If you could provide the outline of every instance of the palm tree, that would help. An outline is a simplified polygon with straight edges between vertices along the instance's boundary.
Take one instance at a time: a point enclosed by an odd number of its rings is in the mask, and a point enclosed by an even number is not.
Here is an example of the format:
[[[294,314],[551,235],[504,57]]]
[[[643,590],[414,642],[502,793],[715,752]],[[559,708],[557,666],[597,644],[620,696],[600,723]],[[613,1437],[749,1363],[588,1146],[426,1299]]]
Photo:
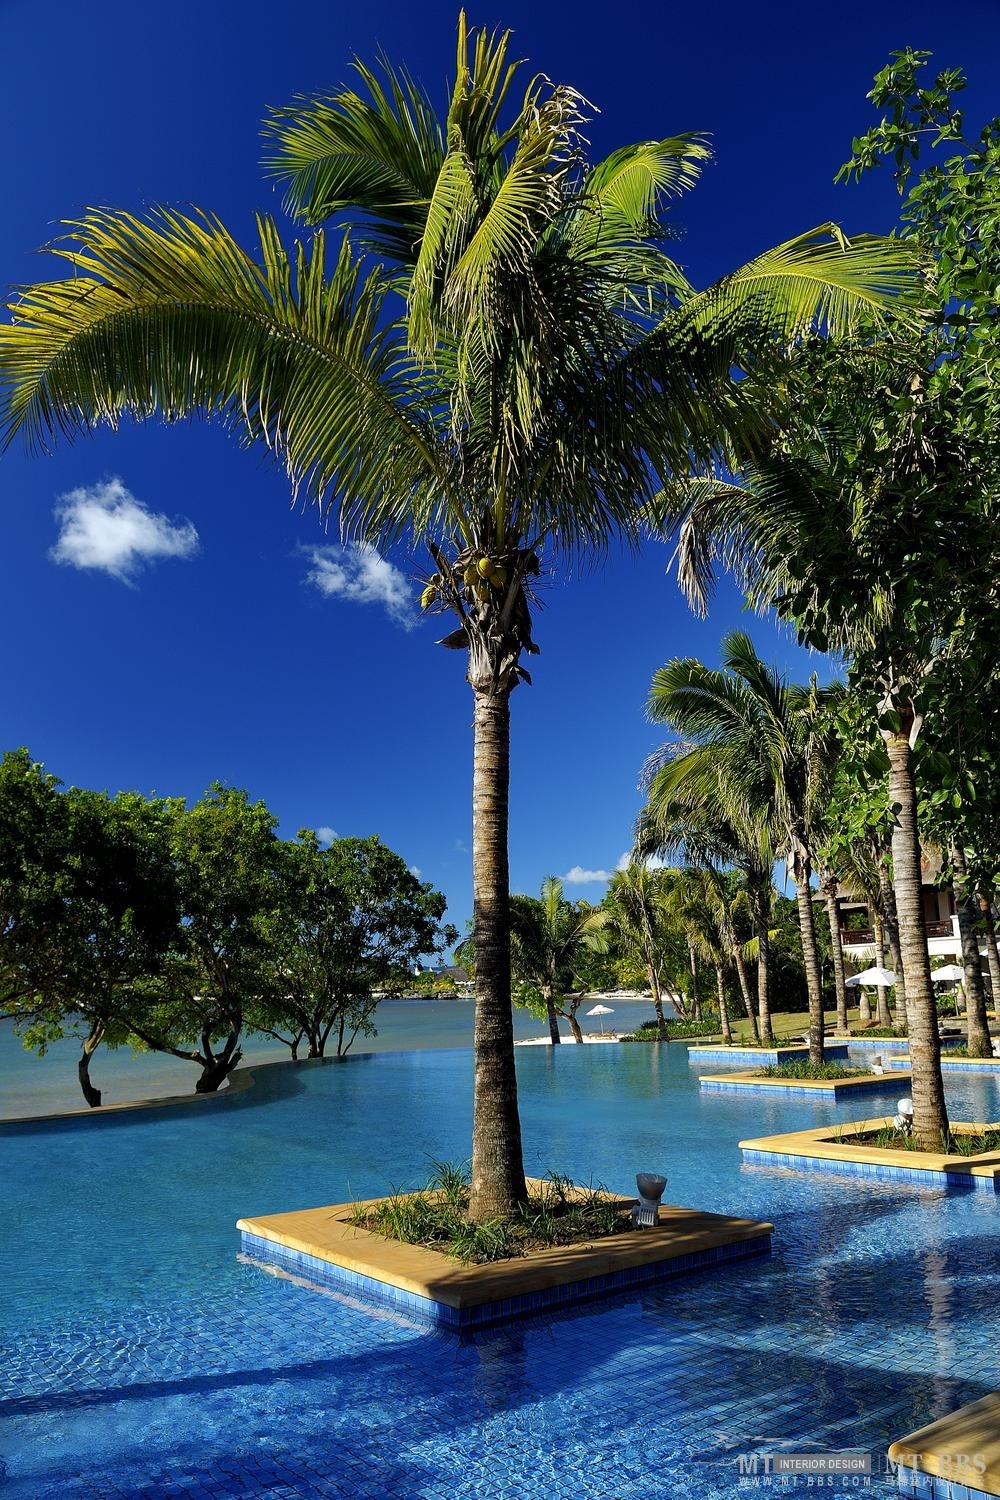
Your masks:
[[[663,991],[662,978],[665,946],[663,884],[660,872],[652,870],[643,862],[630,861],[626,868],[614,874],[602,909],[604,930],[623,952],[636,958],[645,968],[653,1002],[659,1040],[667,1041],[668,1035],[663,1008]]]
[[[644,777],[649,797],[636,826],[636,849],[639,857],[681,858],[712,877],[718,891],[719,920],[724,926],[754,1042],[774,1042],[770,1010],[769,964],[772,875],[775,858],[768,818],[730,820],[720,808],[720,783],[712,762],[711,747],[665,747],[649,761]],[[757,936],[746,946],[737,936],[735,920],[739,908],[750,908]],[[751,999],[745,960],[752,948],[758,976],[757,1011]],[[731,894],[726,878],[726,871],[738,872],[741,888]],[[667,769],[677,760],[686,759],[689,771],[680,777]]]
[[[884,367],[858,358],[817,383],[817,402],[810,405],[808,387],[798,387],[804,419],[783,450],[757,460],[739,484],[717,479],[679,487],[661,499],[670,525],[681,522],[678,569],[683,588],[696,609],[705,609],[719,560],[732,570],[759,608],[778,604],[793,612],[811,643],[864,658],[869,709],[887,765],[886,790],[891,819],[892,882],[913,1078],[914,1136],[924,1149],[936,1150],[949,1140],[949,1127],[940,1062],[940,1040],[927,945],[913,752],[921,730],[926,689],[950,630],[937,609],[930,631],[925,577],[939,565],[937,557],[927,559],[927,495],[934,495],[937,460],[948,475],[958,463],[948,438],[933,430],[932,412],[910,421],[906,401],[922,380],[906,357]],[[992,553],[977,510],[947,510],[949,574],[956,611],[978,590],[987,598],[991,584],[981,571]]]
[[[646,505],[669,476],[754,447],[768,427],[774,362],[809,331],[841,331],[861,312],[880,322],[913,275],[914,257],[894,243],[822,227],[765,253],[702,292],[695,290],[663,248],[668,201],[694,185],[710,148],[697,133],[624,146],[593,167],[584,159],[584,100],[537,74],[517,105],[508,33],[469,32],[460,16],[456,81],[444,118],[405,69],[356,67],[361,86],[274,112],[266,123],[268,172],[286,187],[286,208],[307,226],[348,223],[328,270],[324,228],[287,248],[273,217],[258,217],[258,248],[250,254],[214,215],[155,208],[140,215],[95,209],[68,223],[55,251],[70,276],[22,290],[0,335],[0,431],[39,446],[127,418],[214,416],[244,442],[268,447],[298,494],[338,521],[343,537],[381,548],[406,539],[431,551],[423,607],[454,617],[441,644],[463,653],[474,702],[473,870],[477,997],[471,1219],[509,1216],[525,1194],[512,1035],[507,842],[510,692],[529,676],[522,659],[537,650],[532,634],[533,584],[545,556],[569,558],[638,543]]]
[[[824,1058],[824,1011],[811,882],[813,857],[823,807],[834,764],[836,740],[828,710],[839,690],[790,685],[760,660],[748,635],[736,630],[722,640],[722,670],[712,670],[692,658],[674,661],[656,673],[650,693],[650,712],[653,719],[668,722],[676,732],[713,749],[720,796],[726,809],[749,809],[751,816],[771,808],[779,853],[787,857],[794,875],[810,1013],[810,1061],[819,1065]],[[665,788],[682,784],[687,771],[683,757],[663,769]]]
[[[574,960],[602,923],[598,911],[583,900],[575,904],[565,900],[563,882],[550,875],[542,883],[539,899],[518,894],[512,895],[510,904],[513,974],[537,988],[545,1004],[551,1042],[555,1045],[561,1042],[558,1024],[559,1015],[568,1021],[575,1041],[581,1044],[583,1037],[576,1015],[579,999],[567,1009],[561,1001],[574,982]]]

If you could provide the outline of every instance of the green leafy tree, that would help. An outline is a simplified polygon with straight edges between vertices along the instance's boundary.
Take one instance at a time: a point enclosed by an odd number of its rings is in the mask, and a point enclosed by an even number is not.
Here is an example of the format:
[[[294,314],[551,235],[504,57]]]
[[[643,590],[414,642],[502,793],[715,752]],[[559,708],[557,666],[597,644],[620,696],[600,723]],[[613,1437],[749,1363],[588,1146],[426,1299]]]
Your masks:
[[[78,1075],[86,1103],[100,1107],[103,1093],[90,1080],[91,1059],[103,1041],[119,1047],[129,1041],[129,1024],[151,977],[157,975],[178,940],[178,895],[169,850],[167,805],[132,793],[107,794],[73,788],[59,793],[58,783],[22,751],[5,758],[0,774],[0,841],[4,871],[0,879],[5,920],[0,946],[0,965],[6,1008],[15,1018],[26,1046],[43,1054],[51,1042],[69,1034],[82,1036]]]
[[[356,65],[361,87],[275,111],[267,121],[267,172],[286,188],[286,207],[305,224],[348,223],[328,272],[323,228],[288,249],[273,218],[258,218],[258,247],[249,254],[215,216],[154,209],[142,215],[92,209],[67,228],[58,250],[71,276],[23,290],[0,337],[0,431],[39,444],[129,418],[207,413],[283,462],[293,488],[335,517],[345,535],[380,547],[407,536],[433,555],[422,602],[452,617],[442,644],[462,652],[474,698],[473,872],[477,994],[471,1219],[508,1217],[525,1194],[512,1035],[507,853],[510,692],[528,677],[535,581],[546,558],[571,558],[638,541],[646,504],[670,472],[758,442],[767,425],[774,362],[810,330],[844,330],[862,308],[878,320],[912,276],[912,258],[897,245],[824,226],[763,254],[706,290],[696,291],[664,250],[666,206],[694,184],[710,150],[696,133],[626,145],[592,167],[584,157],[585,104],[577,92],[537,74],[517,100],[507,33],[469,35],[461,15],[455,86],[443,117],[406,71]]]
[[[374,1016],[380,999],[407,989],[415,962],[422,956],[438,952],[456,940],[455,928],[441,925],[447,902],[442,894],[412,874],[402,858],[376,838],[336,838],[324,849],[313,831],[302,830],[297,841],[281,844],[277,864],[279,887],[277,909],[269,924],[270,951],[266,960],[274,972],[271,989],[251,1018],[254,1026],[288,1045],[294,1058],[305,1041],[308,1058],[322,1057],[333,1042],[337,1057],[347,1053],[358,1035],[375,1036]]]
[[[129,1014],[129,1032],[146,1047],[198,1064],[202,1070],[194,1089],[199,1093],[216,1092],[240,1061],[245,1018],[272,995],[275,978],[270,960],[271,930],[280,904],[279,853],[275,819],[263,802],[251,803],[246,792],[216,783],[203,798],[189,807],[181,800],[171,802],[170,850],[176,874],[181,913],[179,942],[160,972],[147,984],[143,1001]]]

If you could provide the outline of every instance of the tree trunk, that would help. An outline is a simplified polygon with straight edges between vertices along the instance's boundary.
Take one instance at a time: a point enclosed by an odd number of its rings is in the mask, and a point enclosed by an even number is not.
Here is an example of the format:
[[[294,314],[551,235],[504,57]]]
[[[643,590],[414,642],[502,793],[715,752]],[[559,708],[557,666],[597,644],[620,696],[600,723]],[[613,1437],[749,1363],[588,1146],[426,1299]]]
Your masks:
[[[655,1014],[657,1022],[658,1038],[661,1042],[669,1039],[662,1003],[662,994],[658,972],[654,963],[650,962],[647,967]]]
[[[1000,1007],[1000,952],[998,952],[997,937],[991,902],[987,896],[980,894],[978,899],[981,923],[985,934],[992,1003],[995,1013]]]
[[[809,1004],[809,1063],[821,1066],[824,1060],[824,1034],[825,1024],[820,970],[816,937],[810,878],[811,871],[809,858],[804,853],[796,853],[794,860],[797,905]]]
[[[917,824],[915,787],[912,771],[909,738],[912,709],[898,733],[883,733],[890,762],[889,799],[894,815],[892,854],[902,969],[905,987],[912,1076],[913,1130],[920,1149],[937,1152],[948,1145],[949,1127],[940,1062],[940,1037],[930,969],[922,895],[921,854]]]
[[[880,985],[876,988],[877,998],[877,1015],[879,1027],[891,1030],[893,1026],[893,1022],[888,1003],[886,986]],[[882,919],[876,912],[872,916],[875,940],[876,962],[879,967],[885,967],[885,933]]]
[[[969,1055],[975,1057],[990,1057],[991,1047],[985,993],[982,976],[978,937],[975,930],[979,902],[969,885],[968,868],[964,850],[953,843],[950,850],[950,856],[955,875],[955,890],[957,915],[962,951],[967,1017],[967,1046]]]
[[[542,986],[542,993],[546,1008],[546,1016],[549,1029],[550,1041],[552,1045],[561,1045],[561,1035],[559,1031],[558,1018],[552,989],[548,986]]]
[[[689,940],[688,945],[691,980],[692,1012],[693,1020],[698,1021],[702,1020],[698,967],[697,954],[693,943]]]
[[[239,1045],[240,1031],[240,1025],[234,1025],[227,1037],[221,1052],[217,1054],[213,1052],[210,1034],[204,1030],[202,1034],[202,1054],[197,1058],[202,1064],[202,1072],[195,1086],[195,1093],[213,1093],[217,1091],[236,1067],[241,1059],[242,1053]]]
[[[759,1038],[761,1045],[767,1046],[774,1043],[770,1009],[769,934],[770,926],[770,903],[766,894],[759,891],[755,894],[755,924],[758,949],[757,970],[758,992]]]
[[[759,1045],[760,1037],[757,1016],[755,1012],[751,996],[744,958],[738,942],[734,937],[732,944],[732,952],[740,988],[749,1024],[752,1040]]]
[[[510,1218],[526,1197],[516,1079],[511,990],[508,847],[509,747],[510,730],[509,692],[489,684],[474,687],[473,886],[476,998],[472,1165],[469,1217],[475,1223]]]
[[[825,901],[831,940],[831,948],[834,974],[837,1020],[837,1031],[844,1033],[848,1032],[848,1005],[843,948],[840,930],[838,883],[835,877],[829,875],[820,883]]]
[[[886,861],[884,857],[879,860],[878,873],[882,904],[882,912],[886,938],[896,979],[895,989],[896,1007],[896,1026],[905,1032],[907,1027],[905,980],[900,949],[898,921],[895,894]]]
[[[580,1002],[578,998],[577,1000],[571,1003],[569,1009],[562,1012],[563,1016],[569,1023],[575,1044],[583,1044],[584,1039],[581,1027],[577,1018],[577,1010]]]
[[[103,1039],[105,1028],[104,1021],[95,1020],[82,1044],[81,1053],[78,1063],[78,1079],[86,1102],[90,1108],[102,1107],[102,1092],[93,1086],[90,1077],[90,1066],[91,1058]]]
[[[729,1017],[725,984],[722,967],[717,965],[715,969],[716,975],[717,991],[722,1033],[724,1041],[731,1042],[733,1038]]]

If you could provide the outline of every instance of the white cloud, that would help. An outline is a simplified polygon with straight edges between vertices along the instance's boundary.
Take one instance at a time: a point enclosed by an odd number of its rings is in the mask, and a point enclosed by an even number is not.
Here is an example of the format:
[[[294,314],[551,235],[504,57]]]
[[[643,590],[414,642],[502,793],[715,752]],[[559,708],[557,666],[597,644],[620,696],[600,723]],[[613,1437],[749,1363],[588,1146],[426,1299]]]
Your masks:
[[[578,885],[607,882],[612,879],[614,871],[599,869],[586,869],[577,864],[568,871],[561,877],[564,883],[572,885]]]
[[[421,878],[423,873],[422,869],[418,866],[414,864],[409,867],[409,873],[417,879]]]
[[[103,483],[75,489],[60,497],[55,513],[60,523],[59,537],[49,554],[53,561],[80,569],[102,571],[128,585],[146,563],[163,558],[187,559],[198,551],[198,533],[191,521],[173,522],[165,515],[151,511],[128,490],[120,479],[113,478]]]
[[[646,857],[643,862],[646,868],[652,870],[666,868],[666,861],[660,856],[654,854]],[[616,870],[620,872],[628,868],[633,863],[632,850],[626,850],[620,857],[616,865]]]
[[[320,843],[330,845],[337,837],[336,830],[327,825],[319,827],[315,832]]]
[[[410,631],[419,623],[412,592],[403,573],[369,546],[348,544],[305,549],[312,565],[306,579],[328,597],[339,597],[352,602],[366,604],[380,604],[395,623]]]

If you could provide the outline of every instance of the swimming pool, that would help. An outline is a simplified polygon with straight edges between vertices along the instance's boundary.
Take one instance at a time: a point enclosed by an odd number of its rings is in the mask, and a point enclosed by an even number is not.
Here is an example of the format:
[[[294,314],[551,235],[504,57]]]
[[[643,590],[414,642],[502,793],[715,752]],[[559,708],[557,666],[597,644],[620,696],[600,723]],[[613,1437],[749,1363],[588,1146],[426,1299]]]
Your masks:
[[[890,1440],[1000,1385],[1000,1213],[995,1197],[740,1165],[738,1139],[856,1115],[858,1104],[701,1094],[683,1047],[521,1048],[518,1067],[529,1171],[557,1168],[628,1191],[636,1168],[665,1168],[670,1201],[776,1221],[775,1257],[487,1333],[461,1343],[238,1262],[237,1216],[334,1202],[420,1181],[428,1159],[465,1156],[471,1123],[471,1056],[461,1051],[386,1053],[332,1065],[260,1069],[254,1090],[223,1104],[7,1130],[0,1137],[5,1197],[2,1495],[13,1500],[183,1500],[290,1497],[457,1497],[720,1500],[742,1494],[737,1456],[755,1451],[861,1448],[881,1458]],[[994,1120],[1000,1113],[995,1078],[955,1077],[947,1085],[955,1114]],[[867,1493],[888,1496],[894,1484],[882,1475]]]

